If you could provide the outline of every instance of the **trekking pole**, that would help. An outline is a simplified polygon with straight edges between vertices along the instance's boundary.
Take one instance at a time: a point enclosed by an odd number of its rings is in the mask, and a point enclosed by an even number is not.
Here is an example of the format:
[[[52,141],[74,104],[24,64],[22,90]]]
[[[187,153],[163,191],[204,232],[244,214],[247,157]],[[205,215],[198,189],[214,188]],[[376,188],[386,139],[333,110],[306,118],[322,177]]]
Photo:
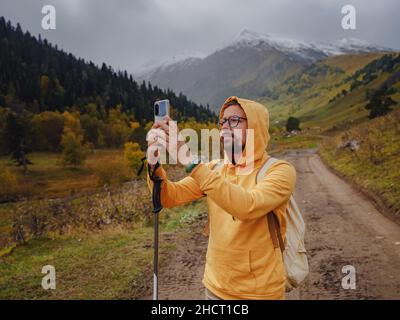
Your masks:
[[[159,213],[162,209],[161,200],[160,198],[161,194],[161,183],[163,179],[155,175],[155,171],[156,171],[160,164],[157,162],[154,169],[153,169],[151,174],[149,175],[151,180],[153,181],[153,187],[152,198],[153,210],[154,218],[153,216],[154,224],[154,242],[153,249],[154,247],[153,264],[153,300],[158,300],[158,258],[159,236]],[[137,175],[140,176],[145,164],[146,157],[141,158],[142,166],[138,171]]]
[[[162,209],[160,197],[161,185],[162,179],[158,177],[152,177],[153,183],[153,188],[152,197],[153,207],[154,231],[154,243],[153,276],[153,300],[158,300],[158,258],[159,236],[159,213]]]

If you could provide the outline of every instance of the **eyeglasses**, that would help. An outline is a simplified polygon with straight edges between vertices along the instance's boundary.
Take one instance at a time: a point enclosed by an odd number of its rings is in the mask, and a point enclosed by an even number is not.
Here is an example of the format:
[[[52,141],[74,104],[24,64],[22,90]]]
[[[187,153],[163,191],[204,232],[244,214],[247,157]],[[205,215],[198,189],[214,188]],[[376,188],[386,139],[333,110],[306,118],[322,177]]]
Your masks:
[[[219,122],[219,126],[222,127],[227,121],[229,125],[229,126],[231,129],[237,127],[239,123],[243,120],[247,120],[247,118],[242,117],[234,115],[228,118],[222,118]]]

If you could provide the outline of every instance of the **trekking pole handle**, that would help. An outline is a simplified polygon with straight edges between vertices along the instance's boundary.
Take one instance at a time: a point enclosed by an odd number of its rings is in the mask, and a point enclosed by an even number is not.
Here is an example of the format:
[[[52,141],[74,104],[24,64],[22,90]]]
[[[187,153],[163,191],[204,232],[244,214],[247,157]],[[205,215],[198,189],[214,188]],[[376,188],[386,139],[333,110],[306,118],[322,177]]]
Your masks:
[[[153,213],[157,213],[161,211],[163,207],[162,208],[161,199],[161,184],[163,180],[163,179],[160,178],[156,176],[157,177],[153,177],[153,188],[152,197],[153,209]]]

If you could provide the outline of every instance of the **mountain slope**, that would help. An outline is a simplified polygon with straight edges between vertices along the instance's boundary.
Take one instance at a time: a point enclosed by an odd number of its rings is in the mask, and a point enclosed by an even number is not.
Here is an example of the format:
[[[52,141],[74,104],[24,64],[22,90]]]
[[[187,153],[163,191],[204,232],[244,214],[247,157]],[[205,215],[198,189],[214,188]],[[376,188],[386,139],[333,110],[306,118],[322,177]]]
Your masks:
[[[343,55],[329,58],[325,60],[316,62],[300,72],[288,78],[275,88],[278,98],[274,100],[267,97],[261,100],[269,109],[274,120],[284,123],[289,115],[299,118],[303,124],[302,127],[320,127],[324,129],[341,128],[358,121],[363,121],[370,115],[370,111],[365,107],[370,103],[373,96],[378,94],[390,97],[397,104],[400,100],[400,55],[395,53],[385,54],[371,54]]]
[[[339,54],[377,52],[390,50],[369,44],[357,39],[345,39],[332,43],[314,43],[262,34],[244,28],[232,42],[203,58],[188,58],[169,64],[160,65],[136,76],[140,79],[148,80],[164,88],[171,88],[176,91],[181,91],[194,101],[205,104],[210,104],[212,109],[217,110],[226,97],[232,95],[244,96],[254,98],[265,96],[275,98],[274,86],[290,76],[309,66],[313,63]]]

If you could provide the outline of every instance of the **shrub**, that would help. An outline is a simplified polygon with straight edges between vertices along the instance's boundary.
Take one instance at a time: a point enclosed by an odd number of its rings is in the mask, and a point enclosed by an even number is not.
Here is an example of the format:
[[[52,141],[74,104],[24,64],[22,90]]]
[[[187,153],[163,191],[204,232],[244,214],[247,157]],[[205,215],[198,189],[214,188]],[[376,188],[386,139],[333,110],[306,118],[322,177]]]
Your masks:
[[[128,168],[131,169],[133,174],[136,174],[137,171],[140,167],[142,163],[141,160],[145,155],[143,151],[142,152],[138,143],[128,142],[124,144],[124,156],[125,162]]]
[[[62,152],[62,165],[71,165],[75,167],[81,165],[85,161],[88,150],[88,148],[81,143],[81,139],[72,132],[67,132],[63,134],[61,143],[63,151]]]
[[[299,125],[300,125],[300,121],[297,118],[293,117],[289,117],[287,121],[286,128],[287,131],[289,132],[293,130],[300,130]]]
[[[24,244],[33,238],[39,238],[45,236],[52,236],[55,234],[64,234],[70,232],[76,232],[100,230],[107,225],[127,224],[139,221],[147,221],[150,219],[151,205],[151,200],[146,185],[144,181],[135,181],[116,188],[104,187],[97,193],[80,197],[68,197],[61,199],[46,199],[38,201],[21,201],[12,207],[12,219],[10,231],[5,241],[14,243],[20,245]]]
[[[15,173],[12,172],[11,169],[1,164],[0,169],[0,199],[4,201],[5,200],[9,200],[14,197],[18,192],[18,179]]]
[[[126,163],[122,157],[112,158],[106,159],[100,162],[95,163],[92,168],[98,180],[98,185],[100,186],[117,184],[121,184],[124,182],[129,180],[130,176],[129,168],[127,167]]]

